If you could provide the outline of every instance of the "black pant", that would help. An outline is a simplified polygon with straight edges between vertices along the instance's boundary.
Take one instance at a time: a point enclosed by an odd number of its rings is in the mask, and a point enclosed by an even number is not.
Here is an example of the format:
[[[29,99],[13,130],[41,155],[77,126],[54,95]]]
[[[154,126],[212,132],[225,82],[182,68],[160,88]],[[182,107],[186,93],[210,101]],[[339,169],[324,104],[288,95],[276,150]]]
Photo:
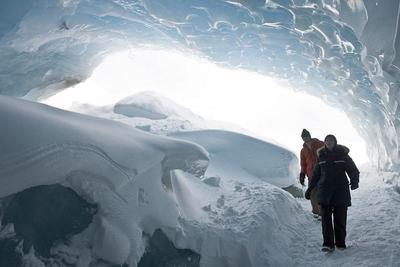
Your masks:
[[[322,224],[322,231],[324,240],[323,245],[324,246],[334,247],[335,244],[338,247],[346,247],[345,243],[346,233],[347,210],[347,206],[340,206],[338,207],[321,205],[320,208]],[[333,215],[333,220],[334,222],[332,226],[332,213]]]

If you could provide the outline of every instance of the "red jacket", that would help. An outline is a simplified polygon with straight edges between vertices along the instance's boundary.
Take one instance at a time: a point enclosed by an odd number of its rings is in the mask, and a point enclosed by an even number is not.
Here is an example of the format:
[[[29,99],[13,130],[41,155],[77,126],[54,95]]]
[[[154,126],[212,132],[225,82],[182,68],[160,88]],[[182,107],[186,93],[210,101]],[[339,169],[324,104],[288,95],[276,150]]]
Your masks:
[[[321,141],[316,138],[312,138],[311,141],[311,149],[309,149],[307,145],[304,143],[300,155],[301,173],[305,173],[309,179],[312,178],[312,175],[314,167],[317,161],[317,150],[322,147],[324,146],[324,142]]]

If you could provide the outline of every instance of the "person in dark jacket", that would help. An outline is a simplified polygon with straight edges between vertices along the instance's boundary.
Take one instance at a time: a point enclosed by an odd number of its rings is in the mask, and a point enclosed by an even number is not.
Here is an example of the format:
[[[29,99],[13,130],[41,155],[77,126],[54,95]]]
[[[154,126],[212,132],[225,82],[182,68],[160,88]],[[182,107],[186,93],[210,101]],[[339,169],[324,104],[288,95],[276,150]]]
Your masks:
[[[306,199],[310,199],[312,188],[318,187],[318,192],[317,197],[320,208],[322,222],[323,244],[322,251],[334,251],[335,245],[339,249],[345,249],[346,245],[345,241],[346,233],[347,209],[351,204],[351,199],[349,187],[349,182],[346,172],[350,179],[350,187],[352,191],[358,188],[359,180],[359,171],[352,159],[348,154],[348,149],[342,146],[337,145],[336,137],[332,135],[327,135],[324,141],[325,145],[317,153],[317,163],[313,172],[313,177],[305,194]],[[332,213],[333,215],[333,226],[332,223]]]

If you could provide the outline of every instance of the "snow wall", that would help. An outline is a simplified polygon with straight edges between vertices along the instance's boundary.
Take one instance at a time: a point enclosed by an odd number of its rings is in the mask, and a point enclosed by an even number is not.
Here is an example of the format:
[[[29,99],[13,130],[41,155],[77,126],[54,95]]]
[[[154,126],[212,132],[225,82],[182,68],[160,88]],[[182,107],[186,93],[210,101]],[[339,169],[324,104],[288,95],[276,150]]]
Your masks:
[[[392,169],[399,166],[399,144],[400,125],[399,90],[396,46],[399,42],[397,37],[398,1],[324,0],[167,0],[160,1],[150,0],[125,1],[117,0],[33,0],[19,1],[5,0],[0,2],[0,95],[22,96],[34,91],[37,96],[44,96],[85,80],[106,55],[132,47],[154,47],[164,49],[175,49],[197,54],[226,67],[240,68],[286,79],[293,83],[295,89],[302,90],[321,98],[327,103],[345,111],[362,137],[367,140],[370,158],[379,168]]]

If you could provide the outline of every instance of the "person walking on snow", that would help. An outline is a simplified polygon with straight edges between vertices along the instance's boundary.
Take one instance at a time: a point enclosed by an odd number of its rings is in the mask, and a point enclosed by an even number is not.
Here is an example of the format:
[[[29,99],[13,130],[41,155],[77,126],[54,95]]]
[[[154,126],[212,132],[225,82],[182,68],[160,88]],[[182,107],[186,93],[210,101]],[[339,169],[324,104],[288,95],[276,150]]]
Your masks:
[[[309,183],[313,178],[312,176],[314,167],[316,163],[317,159],[317,150],[324,146],[324,142],[323,142],[316,138],[311,138],[310,132],[303,128],[301,135],[304,142],[303,147],[300,153],[300,159],[301,171],[299,176],[300,184],[304,186],[305,176],[307,175]],[[316,216],[320,215],[319,207],[317,199],[317,188],[314,188],[311,192],[311,199],[312,213]]]
[[[351,204],[351,197],[349,187],[349,182],[346,172],[350,179],[350,187],[352,191],[358,188],[359,180],[359,171],[351,157],[348,154],[349,150],[343,146],[337,145],[337,138],[333,135],[327,135],[324,140],[324,146],[317,151],[317,163],[313,171],[313,177],[305,193],[305,198],[310,200],[313,188],[318,188],[317,198],[320,206],[323,240],[323,244],[322,251],[332,252],[335,248],[335,244],[338,249],[346,249],[346,244],[345,240],[346,234],[347,209]],[[333,226],[332,223],[332,213],[333,215]]]

